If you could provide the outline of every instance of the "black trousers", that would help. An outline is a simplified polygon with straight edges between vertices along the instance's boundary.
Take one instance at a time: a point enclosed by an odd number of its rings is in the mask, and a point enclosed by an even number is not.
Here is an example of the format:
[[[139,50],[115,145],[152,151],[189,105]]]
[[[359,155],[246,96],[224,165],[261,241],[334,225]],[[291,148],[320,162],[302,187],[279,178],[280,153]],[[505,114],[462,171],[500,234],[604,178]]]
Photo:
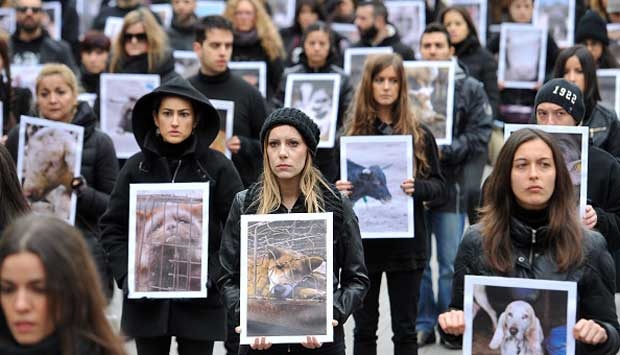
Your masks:
[[[252,350],[248,345],[241,345],[239,348],[239,355],[285,355],[289,354],[304,355],[345,355],[345,343],[343,326],[339,324],[334,330],[334,342],[324,343],[319,349],[307,349],[298,344],[276,344],[266,350]]]
[[[163,336],[159,337],[139,337],[135,338],[135,341],[138,355],[169,355],[170,353],[171,336]],[[213,352],[214,342],[212,341],[196,340],[176,337],[179,355],[211,355]]]
[[[417,355],[416,323],[418,298],[423,269],[411,271],[404,271],[386,272],[391,314],[391,322],[393,334],[394,355]],[[377,334],[379,315],[379,297],[382,272],[369,273],[371,285],[363,303],[363,307],[353,313],[355,321],[354,338],[354,355],[377,355]]]

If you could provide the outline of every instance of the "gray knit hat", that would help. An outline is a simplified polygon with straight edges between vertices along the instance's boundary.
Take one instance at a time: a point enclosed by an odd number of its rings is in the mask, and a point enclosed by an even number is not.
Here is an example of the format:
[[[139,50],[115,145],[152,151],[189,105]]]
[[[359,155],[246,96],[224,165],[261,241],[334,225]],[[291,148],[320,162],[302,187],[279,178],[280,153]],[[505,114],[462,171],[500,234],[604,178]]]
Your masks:
[[[289,125],[295,127],[302,137],[305,143],[313,156],[315,155],[320,137],[320,129],[312,119],[299,109],[289,107],[285,107],[276,110],[269,115],[262,127],[260,133],[261,149],[263,148],[265,139],[267,139],[269,131],[274,127],[282,125]]]
[[[585,106],[581,90],[575,85],[568,81],[562,78],[557,78],[549,81],[540,88],[535,98],[534,111],[534,117],[536,117],[536,109],[540,103],[550,102],[560,106],[566,110],[578,124],[583,120],[585,113]]]

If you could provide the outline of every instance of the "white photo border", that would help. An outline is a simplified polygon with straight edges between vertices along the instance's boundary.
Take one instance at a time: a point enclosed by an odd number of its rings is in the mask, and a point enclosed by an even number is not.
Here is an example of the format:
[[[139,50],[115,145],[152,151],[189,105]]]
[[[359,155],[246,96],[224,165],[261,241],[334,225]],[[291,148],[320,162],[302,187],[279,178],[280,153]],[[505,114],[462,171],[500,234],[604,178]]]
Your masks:
[[[367,56],[375,54],[390,54],[394,52],[392,47],[356,47],[350,48],[345,49],[344,56],[344,66],[343,68],[346,74],[349,75],[351,74],[351,60],[352,56],[360,56],[364,55]]]
[[[413,48],[415,53],[419,58],[420,54],[418,49],[420,46],[420,39],[426,25],[426,5],[424,1],[398,0],[391,0],[383,2],[388,10],[388,20],[392,23],[393,19],[390,20],[391,14],[404,12],[414,15],[417,13],[418,17],[414,19],[413,23],[415,23],[417,27],[416,29],[417,35],[414,43],[407,43],[403,42],[404,44]],[[401,38],[401,42],[405,34],[403,29],[396,28]],[[417,11],[412,10],[415,7]]]
[[[620,69],[597,69],[597,77],[615,77],[615,96],[614,103],[615,101],[614,109],[619,119],[620,119]],[[620,24],[618,24],[618,25],[620,29]]]
[[[527,89],[534,89],[539,85],[543,83],[545,77],[547,49],[547,40],[548,36],[547,32],[547,28],[537,27],[530,24],[525,24],[505,23],[501,25],[498,64],[498,81],[503,81],[506,88]],[[518,35],[518,32],[526,32],[524,31],[538,32],[540,40],[540,53],[537,68],[537,79],[534,81],[505,81],[507,39],[508,36]]]
[[[159,19],[162,21],[162,25],[165,29],[170,28],[173,17],[173,8],[170,1],[170,3],[165,3],[151,4],[149,5],[150,9],[152,12],[157,14],[161,12],[165,13],[165,17]]]
[[[51,2],[43,2],[42,7],[43,11],[49,10],[53,10],[53,17],[55,18],[49,20],[54,21],[54,29],[56,33],[53,39],[58,40],[62,40],[62,6],[60,1],[53,1]]]
[[[7,30],[9,34],[13,34],[15,32],[16,26],[16,12],[14,8],[0,8],[0,16],[7,17],[9,18],[9,28],[5,29]]]
[[[563,48],[572,46],[574,43],[575,21],[575,0],[564,0],[564,2],[568,7],[569,12],[568,17],[565,22],[567,26],[567,39],[564,41],[559,41],[554,38],[558,47]],[[540,15],[541,11],[540,6],[542,1],[535,1],[534,4],[533,21],[532,21],[535,26],[540,26]]]
[[[233,135],[234,119],[235,101],[224,100],[210,99],[209,100],[216,110],[226,111],[225,124],[225,136],[227,142]],[[226,147],[225,154],[227,158],[231,159],[231,154],[230,150]]]
[[[234,72],[237,69],[250,69],[257,70],[259,75],[259,85],[258,89],[262,96],[266,99],[267,91],[267,67],[265,62],[261,61],[232,61],[228,63],[228,68]]]

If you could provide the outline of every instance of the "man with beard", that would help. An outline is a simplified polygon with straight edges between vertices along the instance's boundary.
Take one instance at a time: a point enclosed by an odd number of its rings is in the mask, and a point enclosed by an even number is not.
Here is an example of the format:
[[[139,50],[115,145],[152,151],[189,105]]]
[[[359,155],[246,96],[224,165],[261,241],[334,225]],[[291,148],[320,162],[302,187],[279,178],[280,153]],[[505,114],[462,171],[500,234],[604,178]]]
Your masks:
[[[32,65],[36,65],[56,62],[66,64],[76,72],[77,68],[73,57],[71,48],[65,41],[52,39],[42,25],[43,10],[41,0],[19,0],[15,2],[16,16],[16,32],[11,36],[10,43],[12,56],[11,60],[13,64]]]
[[[193,50],[194,34],[194,27],[196,24],[198,19],[195,13],[196,9],[196,0],[171,0],[174,14],[171,25],[167,32],[169,39],[170,47],[176,50]]]
[[[360,2],[357,8],[354,22],[357,27],[360,34],[360,41],[352,46],[355,47],[392,47],[395,53],[400,54],[403,60],[415,60],[414,50],[402,43],[399,35],[395,27],[388,22],[388,12],[386,7],[380,0]]]
[[[144,6],[143,0],[116,0],[115,4],[114,6],[106,5],[102,4],[101,10],[97,16],[93,21],[92,28],[99,31],[104,31],[107,19],[111,17],[122,18],[130,12]],[[159,17],[151,11],[151,12],[161,25],[161,21]]]

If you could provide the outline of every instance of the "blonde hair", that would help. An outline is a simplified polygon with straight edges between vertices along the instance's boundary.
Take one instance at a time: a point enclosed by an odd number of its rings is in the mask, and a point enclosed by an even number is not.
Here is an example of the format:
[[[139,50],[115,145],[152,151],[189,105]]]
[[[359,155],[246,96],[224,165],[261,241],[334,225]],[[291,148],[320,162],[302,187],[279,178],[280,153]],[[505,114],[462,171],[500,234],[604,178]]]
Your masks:
[[[127,58],[124,46],[125,42],[123,36],[129,27],[139,23],[143,25],[147,38],[148,47],[147,51],[148,65],[148,73],[153,72],[166,56],[168,49],[168,40],[166,34],[150,11],[144,6],[130,12],[125,16],[121,30],[114,40],[112,48],[112,54],[109,68],[111,73],[118,73],[122,68],[120,68],[121,61]]]
[[[285,53],[283,43],[280,35],[276,27],[273,23],[270,17],[266,11],[263,4],[257,0],[228,0],[223,16],[227,19],[234,23],[234,14],[240,1],[247,1],[252,5],[255,11],[256,25],[255,25],[258,37],[260,40],[261,46],[267,54],[268,58],[272,61],[278,58],[285,58]]]
[[[52,63],[50,64],[46,64],[43,66],[36,79],[35,92],[35,97],[38,97],[39,89],[42,80],[47,77],[51,76],[56,75],[60,76],[63,80],[69,87],[74,97],[73,105],[72,118],[77,109],[78,85],[76,77],[72,70],[64,64],[56,63]],[[36,101],[38,111],[38,98]]]

